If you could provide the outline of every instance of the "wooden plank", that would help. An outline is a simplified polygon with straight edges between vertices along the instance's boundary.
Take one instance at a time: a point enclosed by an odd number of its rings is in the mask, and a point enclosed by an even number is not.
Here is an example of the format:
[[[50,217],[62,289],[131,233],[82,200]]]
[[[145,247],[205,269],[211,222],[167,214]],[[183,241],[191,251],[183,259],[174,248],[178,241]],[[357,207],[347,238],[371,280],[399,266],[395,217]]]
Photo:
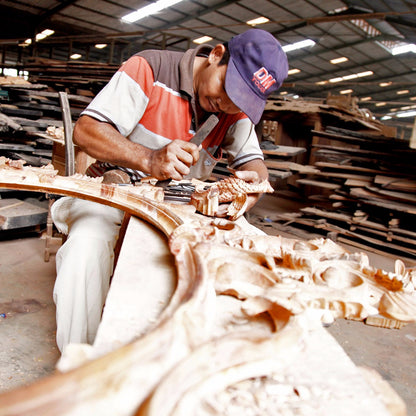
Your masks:
[[[386,233],[391,233],[395,235],[402,235],[407,237],[412,238],[416,241],[416,232],[396,227],[387,227],[386,225],[366,219],[357,219],[347,214],[336,212],[323,210],[315,207],[306,207],[299,210],[306,214],[331,219],[338,221],[342,221],[346,222],[350,226],[362,226],[374,230],[378,230],[382,231]]]
[[[381,152],[379,151],[362,149],[349,146],[350,147],[345,147],[326,145],[318,144],[314,144],[311,146],[318,149],[322,149],[349,154],[359,154],[366,155],[370,161],[372,156],[374,158],[379,157],[392,158],[392,153]]]
[[[320,171],[313,166],[307,165],[302,165],[294,162],[277,160],[267,158],[264,162],[268,168],[271,168],[281,170],[289,170],[301,173],[313,173],[318,172]]]
[[[368,190],[376,194],[378,194],[386,199],[396,200],[399,201],[411,203],[416,203],[416,195],[412,193],[400,192],[394,191],[390,191],[383,189],[382,189],[375,187],[367,187]]]
[[[330,127],[325,131],[312,130],[312,134],[333,140],[348,143],[361,145],[367,148],[369,147],[380,148],[380,147],[391,148],[397,151],[401,149],[409,149],[409,142],[400,139],[390,138],[378,135],[367,135],[349,130],[332,127]],[[328,130],[332,128],[332,132]]]
[[[165,237],[154,227],[134,217],[131,217],[125,234],[107,298],[102,318],[94,344],[94,348],[101,353],[106,353],[130,342],[155,327],[157,319],[168,304],[176,286],[176,273],[174,259],[170,251]],[[137,305],[140,305],[141,314],[137,314]],[[137,249],[144,255],[137,257]],[[140,260],[145,257],[146,261]]]
[[[33,204],[34,200],[29,199],[25,201],[14,198],[9,198],[7,199],[0,199],[0,230],[6,230],[15,229],[33,226],[41,224],[46,224],[48,209],[40,206]]]
[[[364,187],[369,186],[372,182],[374,180],[370,179],[366,180],[352,179],[347,179],[344,183],[345,186],[352,187]]]
[[[387,176],[377,175],[374,180],[374,183],[380,185],[384,188],[395,190],[401,190],[407,192],[416,192],[416,180],[409,179],[403,178],[399,178]]]
[[[332,183],[315,180],[309,179],[298,179],[297,178],[296,183],[303,185],[306,185],[319,187],[327,189],[334,190],[341,188],[341,185]]]
[[[63,124],[62,120],[54,119],[41,118],[35,119],[29,119],[21,117],[10,117],[11,119],[17,123],[18,123],[23,126],[31,126],[41,128],[45,128],[45,129],[49,126],[53,125],[59,127],[63,125]]]
[[[380,142],[385,142],[389,144],[389,145],[393,144],[396,146],[408,147],[408,141],[389,135],[387,136],[381,133],[376,133],[373,131],[368,131],[346,129],[338,126],[327,126],[326,131],[330,133],[345,135],[359,138],[368,139],[369,142],[373,141]],[[383,125],[381,130],[384,130],[385,125]],[[393,127],[393,132],[395,129]]]
[[[2,127],[1,130],[3,131],[7,131],[9,127],[10,128],[13,130],[19,130],[21,129],[21,125],[10,117],[7,116],[7,115],[0,112],[0,126]]]
[[[319,171],[313,175],[320,176],[331,178],[346,179],[346,180],[351,179],[353,179],[367,182],[371,182],[373,179],[373,177],[365,175],[361,175],[349,173],[330,172],[324,171],[325,172]]]
[[[64,128],[65,140],[65,172],[66,176],[72,176],[75,172],[75,158],[74,145],[72,139],[73,129],[73,125],[69,103],[67,93],[65,92],[59,92],[59,97],[62,110],[62,116]]]
[[[320,167],[334,169],[338,170],[342,170],[358,172],[363,172],[379,174],[385,174],[385,171],[380,170],[376,169],[367,168],[362,166],[356,165],[349,165],[337,163],[319,161],[315,163],[315,166]]]
[[[349,191],[351,195],[360,199],[360,201],[364,202],[368,204],[378,206],[386,209],[392,211],[396,211],[403,212],[411,214],[416,214],[416,205],[408,204],[391,200],[387,201],[383,198],[381,198],[376,194],[371,192],[366,189],[360,188],[353,188]]]
[[[391,252],[399,252],[405,255],[413,258],[416,257],[416,247],[413,248],[397,244],[392,243],[362,234],[354,232],[333,224],[329,223],[324,219],[316,219],[301,217],[286,217],[283,215],[279,215],[282,219],[286,219],[292,223],[304,225],[312,228],[316,230],[323,230],[327,233],[331,233],[336,239],[336,241],[340,241],[338,235],[341,235],[366,243],[365,247],[371,247],[369,244],[376,246],[380,252],[386,253]]]
[[[12,116],[18,116],[29,117],[38,118],[43,116],[43,112],[41,111],[24,109],[18,108],[14,108],[11,106],[5,106],[3,103],[0,110],[7,115]]]
[[[292,173],[287,171],[283,171],[275,169],[268,168],[269,175],[273,178],[276,179],[276,178],[281,179],[285,179],[293,175],[292,174]]]
[[[22,151],[31,152],[35,151],[35,148],[31,146],[27,145],[10,143],[0,143],[0,151],[9,150],[18,151]]]
[[[306,152],[306,149],[302,147],[298,147],[286,146],[277,145],[276,148],[272,149],[262,149],[263,154],[267,156],[274,156],[279,157],[277,156],[288,157],[293,157],[303,153]]]

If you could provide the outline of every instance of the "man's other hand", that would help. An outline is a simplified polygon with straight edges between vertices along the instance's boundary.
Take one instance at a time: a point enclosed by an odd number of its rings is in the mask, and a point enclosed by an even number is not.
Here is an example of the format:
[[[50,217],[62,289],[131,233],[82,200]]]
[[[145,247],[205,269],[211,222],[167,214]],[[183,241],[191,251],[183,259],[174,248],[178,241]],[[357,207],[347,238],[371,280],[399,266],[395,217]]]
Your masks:
[[[200,146],[195,145],[194,143],[184,141],[177,139],[179,140],[174,140],[161,149],[155,150],[152,152],[151,161],[151,175],[160,180],[169,179],[180,180],[190,172],[190,167],[198,161],[199,157]]]

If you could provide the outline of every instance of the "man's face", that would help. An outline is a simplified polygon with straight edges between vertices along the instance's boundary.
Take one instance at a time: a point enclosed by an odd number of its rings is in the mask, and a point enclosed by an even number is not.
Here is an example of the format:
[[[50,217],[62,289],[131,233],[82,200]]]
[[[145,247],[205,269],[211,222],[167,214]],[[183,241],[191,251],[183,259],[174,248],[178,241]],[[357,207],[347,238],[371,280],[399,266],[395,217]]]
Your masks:
[[[225,77],[228,65],[218,65],[222,57],[222,54],[216,51],[215,47],[209,58],[209,65],[201,73],[196,88],[197,95],[200,106],[207,112],[223,112],[229,114],[235,114],[240,112],[240,110],[229,98],[225,90]]]

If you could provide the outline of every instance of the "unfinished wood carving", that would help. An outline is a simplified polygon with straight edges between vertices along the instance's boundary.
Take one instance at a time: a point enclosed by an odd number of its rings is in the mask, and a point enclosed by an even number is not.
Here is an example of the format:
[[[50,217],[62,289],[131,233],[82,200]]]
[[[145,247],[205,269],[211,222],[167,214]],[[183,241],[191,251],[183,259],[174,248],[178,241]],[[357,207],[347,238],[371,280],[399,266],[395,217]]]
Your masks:
[[[159,189],[151,186],[120,186],[104,184],[84,177],[59,177],[52,168],[30,168],[0,158],[0,187],[76,196],[120,208],[155,225],[168,236],[170,249],[175,258],[178,279],[176,291],[153,330],[130,343],[103,356],[94,356],[77,368],[45,378],[30,386],[0,395],[0,415],[29,415],[33,416],[64,415],[158,416],[252,414],[288,414],[387,415],[391,414],[339,347],[322,327],[321,322],[329,322],[336,318],[364,319],[377,314],[405,322],[416,321],[416,271],[406,269],[401,261],[397,260],[395,272],[389,273],[373,268],[364,254],[350,254],[330,240],[320,239],[306,241],[261,235],[234,222],[197,215],[194,207],[163,203]],[[325,350],[325,366],[321,361]]]
[[[241,179],[235,177],[231,177],[217,182],[208,186],[208,190],[204,188],[200,189],[197,188],[191,198],[191,203],[196,207],[197,211],[205,215],[211,216],[215,216],[219,208],[219,204],[224,203],[230,203],[227,210],[227,215],[230,220],[234,221],[242,215],[243,215],[247,207],[247,198],[249,194],[272,193],[275,191],[267,180],[257,183],[249,183]]]

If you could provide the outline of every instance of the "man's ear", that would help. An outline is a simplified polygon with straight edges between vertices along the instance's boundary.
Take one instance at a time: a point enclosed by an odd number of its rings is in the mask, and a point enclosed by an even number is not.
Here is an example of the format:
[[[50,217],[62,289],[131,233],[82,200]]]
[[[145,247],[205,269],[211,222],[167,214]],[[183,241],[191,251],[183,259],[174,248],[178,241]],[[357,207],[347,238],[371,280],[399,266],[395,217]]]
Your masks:
[[[218,64],[221,60],[224,54],[226,49],[224,45],[222,44],[218,44],[212,49],[208,57],[208,62],[211,64]]]

